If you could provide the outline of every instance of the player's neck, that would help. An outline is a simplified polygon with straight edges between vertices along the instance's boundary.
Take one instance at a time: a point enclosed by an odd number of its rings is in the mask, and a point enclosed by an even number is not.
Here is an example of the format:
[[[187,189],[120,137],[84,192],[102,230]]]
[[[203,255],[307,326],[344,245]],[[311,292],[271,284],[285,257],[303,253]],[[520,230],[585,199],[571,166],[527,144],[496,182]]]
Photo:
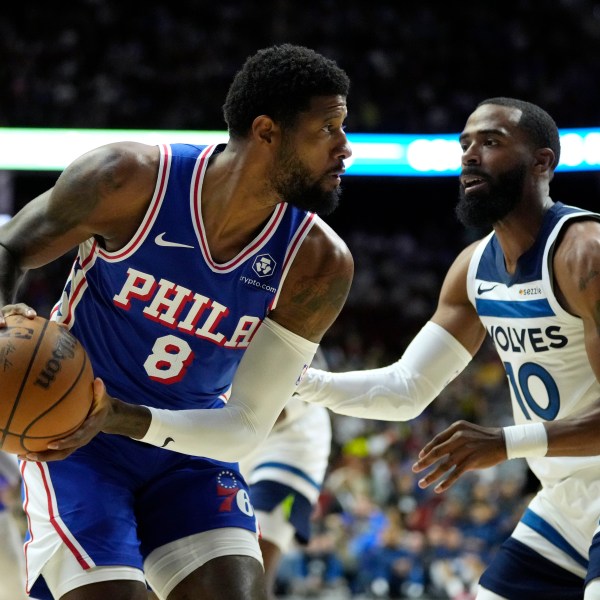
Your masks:
[[[241,157],[236,157],[232,153],[222,152],[210,165],[205,176],[201,191],[200,204],[202,218],[208,243],[212,258],[218,262],[225,262],[233,258],[256,237],[272,214],[276,204],[276,198],[270,199],[264,175]]]
[[[494,225],[494,230],[503,252],[506,269],[510,274],[514,274],[519,258],[532,247],[538,236],[546,213],[554,203],[548,196],[533,202],[523,202],[503,219]]]

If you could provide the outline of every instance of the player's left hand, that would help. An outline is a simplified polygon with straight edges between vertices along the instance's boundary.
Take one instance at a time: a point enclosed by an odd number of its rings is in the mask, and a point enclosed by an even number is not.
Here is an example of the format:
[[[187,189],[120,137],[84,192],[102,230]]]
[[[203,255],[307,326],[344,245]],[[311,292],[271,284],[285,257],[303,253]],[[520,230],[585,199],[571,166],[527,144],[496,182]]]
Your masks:
[[[464,421],[457,421],[436,436],[420,451],[418,459],[412,467],[413,472],[418,473],[430,467],[435,466],[432,470],[418,482],[419,487],[425,488],[439,481],[434,489],[436,493],[444,492],[452,486],[465,472],[476,469],[491,467],[507,459],[506,448],[501,428],[484,427]]]
[[[14,315],[22,315],[29,319],[33,319],[37,316],[37,312],[31,307],[23,303],[18,303],[14,304],[10,304],[0,307],[0,328],[6,327],[6,317]]]
[[[87,417],[79,428],[67,437],[58,440],[54,440],[48,444],[48,450],[39,452],[31,452],[18,457],[22,460],[45,462],[62,460],[72,454],[76,450],[90,442],[102,429],[112,410],[113,398],[108,395],[103,382],[100,378],[96,378],[93,383],[94,394],[91,407]]]

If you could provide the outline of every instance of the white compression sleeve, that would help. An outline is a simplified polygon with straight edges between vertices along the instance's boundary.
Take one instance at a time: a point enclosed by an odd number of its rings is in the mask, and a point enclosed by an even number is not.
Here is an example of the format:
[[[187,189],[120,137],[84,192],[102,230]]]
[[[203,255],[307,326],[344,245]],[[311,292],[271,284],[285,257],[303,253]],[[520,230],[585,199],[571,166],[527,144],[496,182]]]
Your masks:
[[[288,425],[292,422],[302,417],[307,411],[311,410],[311,406],[306,400],[306,398],[302,398],[297,394],[293,394],[286,404],[284,414],[285,418],[278,420],[275,427],[277,428],[284,425]],[[318,349],[310,366],[321,369],[326,369],[328,366],[323,351]]]
[[[176,411],[149,407],[152,417],[150,427],[141,441],[157,446],[191,455],[204,456],[228,462],[237,462],[264,440],[284,406],[295,390],[303,373],[311,362],[318,345],[303,338],[267,318],[262,323],[244,354],[233,379],[231,396],[226,406],[220,409],[196,409]]]
[[[417,416],[434,400],[444,387],[464,369],[473,357],[450,333],[430,320],[412,340],[400,360],[386,367],[368,370],[333,373],[316,369],[309,369],[299,389],[300,397],[309,402],[320,404],[339,414],[370,419],[393,421],[409,420]]]

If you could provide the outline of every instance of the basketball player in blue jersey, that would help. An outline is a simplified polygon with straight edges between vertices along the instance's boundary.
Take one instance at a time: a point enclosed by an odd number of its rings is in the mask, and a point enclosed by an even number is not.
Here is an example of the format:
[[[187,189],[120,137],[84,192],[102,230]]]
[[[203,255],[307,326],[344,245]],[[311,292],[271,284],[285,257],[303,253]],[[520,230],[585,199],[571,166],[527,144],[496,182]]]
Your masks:
[[[600,599],[600,539],[591,544],[600,516],[600,382],[600,215],[552,200],[548,192],[560,154],[559,132],[552,118],[538,106],[512,98],[491,98],[481,103],[468,119],[460,138],[463,158],[457,215],[465,225],[492,231],[465,249],[450,267],[442,287],[436,311],[396,363],[380,369],[335,374],[310,369],[299,391],[305,398],[343,414],[374,419],[407,420],[418,416],[449,382],[463,370],[489,334],[506,369],[516,425],[490,428],[459,421],[434,438],[420,453],[413,471],[423,473],[420,487],[436,484],[435,491],[444,492],[467,470],[492,466],[506,459],[524,457],[542,485],[513,532],[480,579],[477,600],[551,600]]]
[[[53,188],[30,202],[0,230],[0,303],[3,315],[34,314],[33,308],[18,302],[15,293],[22,272],[42,265],[79,246],[73,268],[52,316],[82,341],[95,371],[94,404],[88,418],[76,433],[49,446],[48,451],[22,456],[29,534],[25,547],[29,588],[36,597],[66,600],[146,600],[148,583],[159,599],[265,600],[267,596],[255,514],[237,462],[264,440],[311,361],[321,339],[342,308],[352,281],[353,261],[346,245],[316,214],[327,214],[337,206],[345,161],[351,154],[344,128],[349,81],[345,72],[330,60],[307,48],[285,44],[264,49],[249,57],[232,82],[223,108],[230,135],[227,143],[220,146],[112,144],[92,151],[75,160],[60,176]]]

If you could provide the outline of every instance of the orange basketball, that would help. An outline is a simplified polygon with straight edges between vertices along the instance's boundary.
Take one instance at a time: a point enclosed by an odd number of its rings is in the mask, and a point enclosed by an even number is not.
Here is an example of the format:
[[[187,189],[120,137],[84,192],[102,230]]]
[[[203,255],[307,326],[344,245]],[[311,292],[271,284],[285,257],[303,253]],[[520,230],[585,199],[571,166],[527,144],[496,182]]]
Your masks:
[[[80,342],[65,328],[39,316],[32,320],[18,315],[6,317],[6,328],[0,328],[0,449],[8,453],[19,454],[29,451],[43,451],[50,441],[64,437],[78,428],[84,420],[90,410],[93,394],[92,386],[93,372],[88,356]]]

